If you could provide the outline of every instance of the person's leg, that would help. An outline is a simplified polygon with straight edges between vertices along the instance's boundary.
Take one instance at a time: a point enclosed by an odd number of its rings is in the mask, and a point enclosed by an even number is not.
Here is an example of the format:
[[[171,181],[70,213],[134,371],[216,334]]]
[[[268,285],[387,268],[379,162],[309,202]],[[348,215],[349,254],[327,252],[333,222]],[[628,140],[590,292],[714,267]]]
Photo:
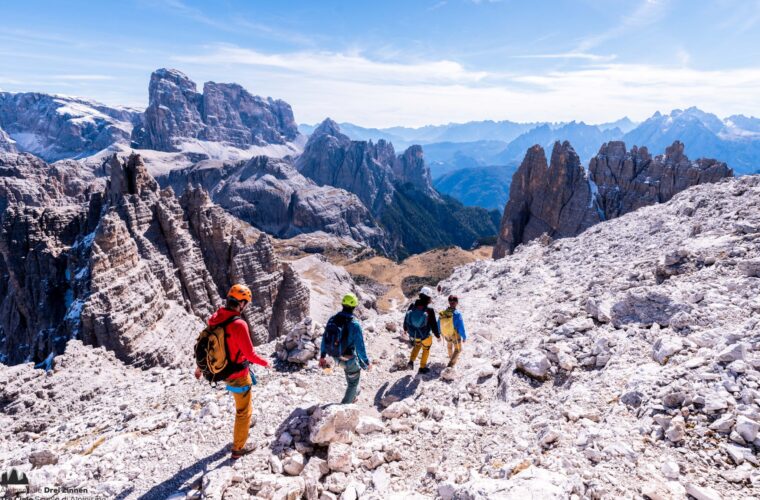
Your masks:
[[[245,446],[249,433],[250,423],[252,412],[252,395],[250,389],[244,393],[233,393],[235,402],[236,412],[233,434],[233,450],[242,450]],[[250,376],[246,376],[240,385],[250,385],[251,381]]]
[[[354,402],[356,398],[359,386],[361,372],[361,368],[357,364],[348,364],[344,367],[347,384],[346,390],[341,404],[350,404]]]
[[[461,353],[462,345],[461,339],[457,339],[453,344],[453,356],[451,356],[450,362],[450,366],[453,366],[452,367],[456,364]]]
[[[447,350],[449,359],[453,358],[452,357],[453,351],[453,342],[449,339],[447,339],[446,342],[447,346]]]
[[[422,347],[422,342],[418,339],[414,339],[414,346],[411,352],[410,358],[409,362],[414,362],[416,359]]]
[[[427,338],[421,341],[422,353],[420,364],[420,369],[425,368],[428,360],[432,343],[432,336],[428,336]]]

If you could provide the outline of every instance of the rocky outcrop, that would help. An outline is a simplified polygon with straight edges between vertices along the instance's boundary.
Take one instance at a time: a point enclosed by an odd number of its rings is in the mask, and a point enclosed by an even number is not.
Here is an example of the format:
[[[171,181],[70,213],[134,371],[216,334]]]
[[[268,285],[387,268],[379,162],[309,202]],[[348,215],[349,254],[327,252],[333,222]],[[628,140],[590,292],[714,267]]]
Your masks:
[[[652,158],[646,148],[634,147],[628,152],[624,142],[614,141],[603,145],[596,157],[592,158],[589,167],[589,177],[596,185],[598,191],[597,202],[606,219],[614,218],[644,206],[668,201],[677,193],[693,185],[714,182],[733,175],[732,171],[725,163],[710,159],[699,159],[693,162],[684,155],[684,144],[677,141],[667,148],[664,156]]]
[[[48,161],[88,156],[116,144],[129,144],[130,136],[133,126],[139,119],[139,112],[128,109],[111,107],[87,100],[65,96],[34,93],[13,93],[0,92],[0,126],[15,142],[15,150],[32,153]]]
[[[545,233],[552,237],[564,237],[576,235],[601,220],[596,210],[590,209],[591,191],[585,172],[577,155],[568,141],[561,144],[556,142],[552,151],[551,162],[548,166],[542,146],[535,145],[529,149],[519,169],[514,175],[510,189],[510,197],[503,214],[497,244],[494,249],[494,258],[499,258],[512,251],[520,243],[532,240]]]
[[[397,159],[392,144],[380,139],[375,145],[370,141],[352,141],[345,135],[341,133],[338,124],[328,118],[319,125],[311,135],[302,155],[297,158],[296,165],[300,173],[322,186],[332,186],[341,188],[353,193],[375,214],[381,212],[384,207],[392,201],[394,174],[392,167]]]
[[[376,248],[384,248],[385,236],[373,219],[369,211],[356,196],[342,189],[329,186],[318,186],[299,173],[288,161],[261,157],[233,164],[206,160],[188,168],[174,171],[158,179],[163,185],[170,186],[178,193],[182,193],[190,186],[199,186],[208,191],[212,200],[240,219],[269,234],[281,237],[290,237],[303,233],[321,231],[340,236],[347,236]]]
[[[376,144],[371,141],[353,141],[347,136],[341,133],[337,123],[328,118],[319,125],[311,135],[302,155],[296,160],[296,166],[303,175],[313,180],[318,184],[339,187],[356,194],[365,205],[376,215],[380,215],[387,206],[392,203],[396,183],[408,183],[427,195],[439,200],[439,196],[433,188],[429,169],[425,163],[422,148],[418,146],[411,146],[403,154],[396,156],[392,143],[381,139]]]
[[[575,236],[597,222],[615,218],[647,205],[666,202],[679,192],[698,184],[716,182],[734,174],[726,164],[713,159],[699,159],[692,162],[684,155],[684,145],[677,141],[667,148],[665,154],[652,158],[645,147],[635,147],[628,153],[623,142],[613,141],[602,146],[598,155],[591,160],[588,172],[584,171],[569,143],[555,144],[550,165],[547,167],[543,149],[537,145],[529,149],[523,162],[513,178],[509,200],[504,211],[498,239],[493,254],[497,259],[513,252],[518,245],[546,234],[552,238]]]
[[[208,82],[204,85],[203,94],[197,91],[196,84],[180,71],[172,69],[159,69],[152,73],[149,85],[149,104],[142,118],[142,125],[135,128],[132,134],[132,141],[138,147],[163,151],[179,151],[182,143],[189,140],[220,142],[243,149],[248,147],[272,144],[284,144],[297,138],[298,133],[291,107],[283,101],[254,96],[239,85]]]
[[[8,134],[0,127],[0,152],[7,152],[14,153],[18,152],[16,146],[15,141],[8,136]]]
[[[430,171],[425,163],[422,146],[414,145],[406,149],[404,153],[398,156],[393,163],[393,171],[397,181],[411,184],[421,191],[426,193],[435,198],[439,198],[437,192],[433,189]]]
[[[197,189],[187,193],[181,203],[170,189],[161,191],[137,154],[121,162],[114,154],[103,167],[109,175],[107,185],[92,172],[69,171],[58,164],[50,166],[27,155],[0,155],[1,178],[0,189],[9,201],[3,213],[0,243],[3,300],[0,306],[0,359],[11,364],[28,359],[40,361],[53,352],[61,352],[68,338],[76,337],[91,345],[107,347],[122,360],[146,366],[173,364],[188,355],[194,338],[206,317],[220,304],[224,293],[234,281],[248,283],[255,297],[243,315],[250,325],[253,339],[260,344],[285,333],[308,315],[309,292],[289,266],[278,261],[268,237],[251,229],[210,202],[206,194]]]

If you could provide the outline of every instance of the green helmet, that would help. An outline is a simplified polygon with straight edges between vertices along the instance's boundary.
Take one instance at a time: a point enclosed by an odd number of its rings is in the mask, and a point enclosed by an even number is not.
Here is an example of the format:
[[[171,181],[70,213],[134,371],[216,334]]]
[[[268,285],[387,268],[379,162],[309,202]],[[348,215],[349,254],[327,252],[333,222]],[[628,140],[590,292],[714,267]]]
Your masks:
[[[356,295],[352,293],[347,293],[349,294],[344,295],[342,299],[342,305],[354,308],[358,305],[358,299]]]

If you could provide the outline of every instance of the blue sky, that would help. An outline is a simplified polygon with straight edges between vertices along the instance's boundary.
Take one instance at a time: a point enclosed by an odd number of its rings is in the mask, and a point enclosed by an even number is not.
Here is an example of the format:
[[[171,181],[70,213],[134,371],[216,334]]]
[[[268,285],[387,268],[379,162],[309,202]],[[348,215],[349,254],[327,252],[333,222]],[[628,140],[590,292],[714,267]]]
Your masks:
[[[298,122],[313,123],[327,116],[367,126],[418,125],[491,119],[603,122],[627,115],[639,121],[655,112],[694,105],[722,116],[738,113],[760,116],[760,0],[615,0],[535,1],[514,0],[302,1],[227,0],[44,1],[27,0],[0,5],[0,89],[7,91],[42,91],[89,97],[105,103],[145,107],[150,72],[159,67],[179,68],[201,86],[204,81],[237,82],[256,94],[281,98],[292,104]]]

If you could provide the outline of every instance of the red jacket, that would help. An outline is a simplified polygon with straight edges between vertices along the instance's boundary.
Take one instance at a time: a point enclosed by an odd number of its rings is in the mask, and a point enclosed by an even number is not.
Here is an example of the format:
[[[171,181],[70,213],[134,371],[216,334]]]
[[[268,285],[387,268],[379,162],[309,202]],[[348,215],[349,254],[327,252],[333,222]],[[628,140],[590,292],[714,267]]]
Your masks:
[[[266,367],[270,364],[256,354],[251,340],[247,323],[241,319],[237,319],[226,326],[226,333],[229,335],[228,340],[229,355],[231,360],[238,363],[245,361]],[[233,316],[239,313],[221,306],[209,319],[208,324],[211,326],[218,325]],[[243,377],[249,373],[247,368],[231,375],[228,379],[235,379]]]

